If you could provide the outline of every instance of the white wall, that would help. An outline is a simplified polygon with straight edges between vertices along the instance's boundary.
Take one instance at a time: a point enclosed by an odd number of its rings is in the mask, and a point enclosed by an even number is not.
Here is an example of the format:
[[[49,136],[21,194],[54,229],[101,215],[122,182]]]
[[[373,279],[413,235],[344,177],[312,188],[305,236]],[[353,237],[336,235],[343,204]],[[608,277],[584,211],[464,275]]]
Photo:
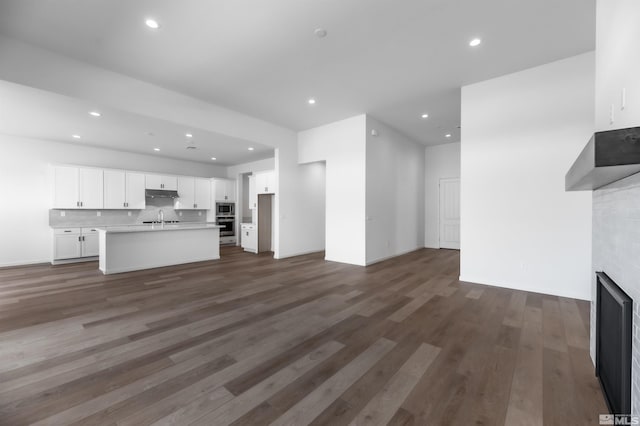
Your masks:
[[[245,173],[254,173],[262,171],[269,171],[275,169],[275,157],[265,159],[247,163],[227,167],[227,177],[230,179],[238,179],[238,175]]]
[[[596,107],[596,131],[640,126],[640,79],[637,74],[640,67],[640,56],[637,43],[640,39],[640,26],[638,22],[640,15],[640,2],[636,0],[598,0],[597,4],[596,19]],[[625,110],[621,110],[621,90],[626,87],[627,104]],[[614,104],[614,122],[610,124],[610,106]]]
[[[418,249],[424,246],[424,174],[425,170],[424,155],[424,146],[409,139],[392,128],[370,116],[367,116],[366,145],[366,263],[369,264]],[[377,137],[370,134],[373,129],[377,131]]]
[[[564,192],[564,176],[592,134],[594,119],[594,53],[588,53],[462,88],[461,197],[461,280],[590,300],[591,244],[591,193]]]
[[[361,265],[366,265],[366,228],[365,223],[366,207],[365,203],[366,191],[366,115],[361,115],[301,132],[298,136],[298,160],[301,164],[326,161],[326,260]]]
[[[48,222],[51,197],[48,167],[50,163],[63,163],[102,167],[207,177],[222,177],[226,175],[226,168],[200,163],[169,159],[155,156],[135,154],[77,145],[22,138],[0,134],[0,190],[3,196],[4,205],[0,213],[0,266],[47,262],[51,260],[51,232]]]
[[[430,146],[425,149],[425,229],[424,246],[428,248],[440,248],[439,239],[439,206],[440,202],[439,191],[439,180],[445,178],[460,178],[460,151],[461,147],[460,143],[451,143],[434,146]]]

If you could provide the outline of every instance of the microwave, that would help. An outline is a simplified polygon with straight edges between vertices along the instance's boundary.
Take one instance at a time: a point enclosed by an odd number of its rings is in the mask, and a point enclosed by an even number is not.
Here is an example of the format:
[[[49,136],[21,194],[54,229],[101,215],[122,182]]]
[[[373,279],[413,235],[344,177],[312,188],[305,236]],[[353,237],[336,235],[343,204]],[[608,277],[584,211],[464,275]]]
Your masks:
[[[235,214],[235,204],[233,203],[216,203],[216,214],[219,215],[231,216]]]

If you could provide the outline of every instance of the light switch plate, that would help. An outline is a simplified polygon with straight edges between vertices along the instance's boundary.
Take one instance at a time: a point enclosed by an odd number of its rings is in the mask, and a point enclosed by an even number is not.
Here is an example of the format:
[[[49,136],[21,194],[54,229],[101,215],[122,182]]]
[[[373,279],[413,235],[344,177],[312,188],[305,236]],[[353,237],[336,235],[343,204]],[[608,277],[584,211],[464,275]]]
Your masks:
[[[96,212],[98,217],[102,216],[101,215],[101,211],[98,211]]]
[[[128,211],[128,215],[129,217],[132,216],[132,212],[130,211]]]

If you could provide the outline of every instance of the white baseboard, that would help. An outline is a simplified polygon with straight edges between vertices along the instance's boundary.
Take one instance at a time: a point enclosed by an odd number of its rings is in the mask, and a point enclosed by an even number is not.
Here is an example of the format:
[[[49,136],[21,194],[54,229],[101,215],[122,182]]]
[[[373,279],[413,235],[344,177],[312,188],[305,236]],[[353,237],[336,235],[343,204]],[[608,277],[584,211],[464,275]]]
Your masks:
[[[504,288],[535,293],[576,299],[580,300],[591,301],[591,299],[577,294],[571,294],[559,291],[549,288],[543,288],[527,286],[521,286],[507,285],[490,281],[490,280],[476,278],[468,276],[464,276],[460,275],[458,280],[474,284],[479,284],[494,287]]]
[[[64,259],[54,260],[50,262],[53,265],[58,265],[76,263],[87,262],[96,261],[100,260],[98,256],[94,256],[92,257],[77,258],[69,259]]]
[[[52,261],[49,259],[45,259],[41,260],[26,260],[14,262],[0,263],[0,268],[10,267],[25,266],[38,264],[49,263]]]
[[[377,263],[400,256],[422,249],[422,247],[418,247],[410,249],[395,254],[376,259],[372,260],[366,262],[366,266],[368,266]]]
[[[282,259],[300,256],[309,254],[318,253],[323,251],[326,249],[322,248],[324,249],[314,249],[306,251],[298,252],[290,254],[282,255],[278,255],[277,257],[274,253],[274,259]]]

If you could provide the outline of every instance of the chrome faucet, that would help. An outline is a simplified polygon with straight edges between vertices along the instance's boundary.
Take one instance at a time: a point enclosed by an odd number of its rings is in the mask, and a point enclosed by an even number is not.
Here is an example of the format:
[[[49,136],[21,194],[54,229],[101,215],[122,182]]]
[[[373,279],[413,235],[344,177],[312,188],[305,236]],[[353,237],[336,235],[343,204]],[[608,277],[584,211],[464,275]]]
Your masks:
[[[164,224],[164,213],[162,209],[159,209],[158,214],[158,222],[161,222],[159,223]]]

